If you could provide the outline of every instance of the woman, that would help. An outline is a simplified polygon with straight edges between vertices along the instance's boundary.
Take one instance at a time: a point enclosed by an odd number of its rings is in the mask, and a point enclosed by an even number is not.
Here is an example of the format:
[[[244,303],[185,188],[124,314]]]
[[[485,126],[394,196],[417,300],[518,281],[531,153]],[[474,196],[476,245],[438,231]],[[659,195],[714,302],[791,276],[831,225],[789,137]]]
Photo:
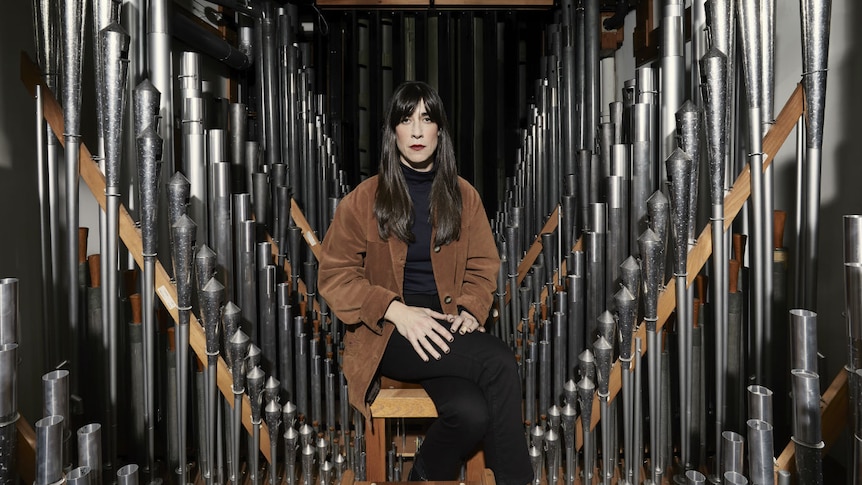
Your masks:
[[[502,341],[484,332],[500,265],[489,222],[477,191],[458,175],[452,141],[440,96],[428,84],[413,82],[402,84],[394,93],[385,120],[379,174],[361,183],[341,201],[323,243],[318,290],[347,327],[343,365],[351,403],[367,417],[379,387],[379,375],[422,384],[437,407],[438,417],[428,431],[410,475],[411,480],[456,480],[461,462],[482,444],[487,466],[493,470],[498,484],[524,485],[533,479],[522,423],[520,383],[513,354]]]

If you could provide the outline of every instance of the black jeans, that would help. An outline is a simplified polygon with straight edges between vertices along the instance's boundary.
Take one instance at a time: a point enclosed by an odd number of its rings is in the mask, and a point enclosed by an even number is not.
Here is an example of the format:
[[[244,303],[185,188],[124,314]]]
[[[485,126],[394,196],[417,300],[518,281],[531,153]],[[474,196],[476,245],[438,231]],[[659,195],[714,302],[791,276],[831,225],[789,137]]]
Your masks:
[[[422,361],[408,341],[396,331],[391,337],[380,365],[380,374],[397,380],[420,383],[436,405],[438,417],[428,430],[420,450],[428,480],[440,481],[457,479],[462,461],[482,444],[487,466],[494,472],[497,484],[505,485],[525,485],[532,480],[533,474],[527,448],[522,415],[522,395],[516,362],[512,351],[497,337],[477,331],[463,335],[456,333],[453,341],[449,343],[450,351],[438,360]],[[406,295],[405,300],[408,305],[440,310],[438,295]],[[448,329],[448,323],[440,322]]]

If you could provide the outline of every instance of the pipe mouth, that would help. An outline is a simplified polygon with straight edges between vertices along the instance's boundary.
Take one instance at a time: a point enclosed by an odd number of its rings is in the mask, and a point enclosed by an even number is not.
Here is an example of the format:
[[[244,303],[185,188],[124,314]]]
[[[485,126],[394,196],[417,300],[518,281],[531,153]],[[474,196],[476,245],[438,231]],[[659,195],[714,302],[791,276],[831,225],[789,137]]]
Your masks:
[[[43,381],[54,381],[62,379],[68,377],[70,371],[63,369],[51,371],[42,376]]]
[[[59,415],[51,415],[38,420],[35,424],[35,428],[48,428],[59,424],[65,419]]]
[[[738,433],[731,431],[722,431],[722,437],[727,441],[733,443],[744,443],[744,438]]]
[[[751,385],[747,387],[749,393],[754,395],[767,397],[771,397],[773,393],[771,390],[764,386],[758,385]]]
[[[90,474],[91,470],[89,466],[80,466],[73,469],[67,474],[66,479],[69,480],[75,480],[80,479]]]
[[[761,432],[770,432],[773,430],[773,426],[769,423],[765,421],[758,419],[748,419],[747,424],[748,428],[754,431]]]
[[[817,313],[809,310],[803,309],[790,309],[790,315],[795,317],[806,318],[817,318]]]
[[[8,277],[4,278],[0,278],[0,285],[11,284],[16,284],[19,282],[18,278],[11,277]]]
[[[93,423],[82,426],[77,432],[78,436],[90,435],[100,431],[101,427],[100,423]]]
[[[117,472],[117,477],[123,477],[130,476],[138,472],[138,465],[134,464],[130,464],[120,468]]]

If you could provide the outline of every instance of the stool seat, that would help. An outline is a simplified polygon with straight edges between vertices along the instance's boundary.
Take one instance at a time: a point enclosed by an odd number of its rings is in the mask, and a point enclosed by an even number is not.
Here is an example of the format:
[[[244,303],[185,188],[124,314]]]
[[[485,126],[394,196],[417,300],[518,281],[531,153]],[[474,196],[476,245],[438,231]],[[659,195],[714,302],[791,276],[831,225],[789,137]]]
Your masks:
[[[386,448],[387,444],[385,422],[386,418],[433,418],[437,417],[436,407],[431,399],[419,384],[407,383],[383,377],[381,381],[381,388],[371,407],[372,418],[371,422],[366,422],[366,479],[378,483],[386,480]],[[481,449],[467,461],[467,482],[482,482],[485,471],[484,456]],[[463,482],[436,482],[458,484]]]

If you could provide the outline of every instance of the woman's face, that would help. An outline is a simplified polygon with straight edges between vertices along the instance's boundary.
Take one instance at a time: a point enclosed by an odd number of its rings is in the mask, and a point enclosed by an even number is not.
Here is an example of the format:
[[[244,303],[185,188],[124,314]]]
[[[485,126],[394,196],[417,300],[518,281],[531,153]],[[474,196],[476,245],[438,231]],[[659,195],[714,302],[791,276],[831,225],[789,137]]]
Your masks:
[[[429,171],[433,168],[434,156],[438,141],[438,126],[427,114],[424,101],[420,100],[412,114],[404,117],[396,126],[396,143],[402,163],[418,171]]]

